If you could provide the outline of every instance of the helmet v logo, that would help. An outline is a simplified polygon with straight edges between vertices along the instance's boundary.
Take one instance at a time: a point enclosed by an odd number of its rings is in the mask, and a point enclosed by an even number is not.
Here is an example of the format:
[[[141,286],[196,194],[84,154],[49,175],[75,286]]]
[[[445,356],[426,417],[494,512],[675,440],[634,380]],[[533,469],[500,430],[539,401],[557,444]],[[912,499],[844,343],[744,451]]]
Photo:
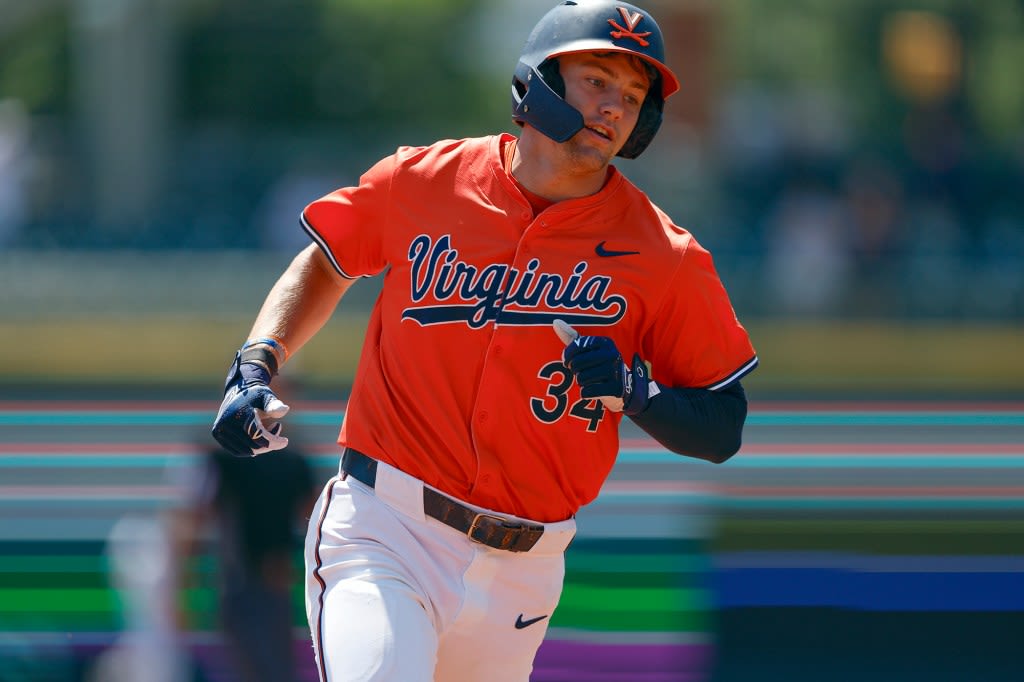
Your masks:
[[[618,10],[628,28],[621,26],[613,19],[606,20],[615,29],[610,32],[611,37],[615,39],[628,38],[634,39],[643,47],[649,46],[649,42],[645,38],[651,35],[652,32],[636,33],[635,29],[643,18],[643,15],[639,12],[635,12],[631,14],[623,7],[617,7]]]
[[[618,10],[628,26],[630,31],[633,31],[639,23],[643,16],[640,12],[635,12],[631,14],[628,14],[626,9],[622,7],[617,7]]]

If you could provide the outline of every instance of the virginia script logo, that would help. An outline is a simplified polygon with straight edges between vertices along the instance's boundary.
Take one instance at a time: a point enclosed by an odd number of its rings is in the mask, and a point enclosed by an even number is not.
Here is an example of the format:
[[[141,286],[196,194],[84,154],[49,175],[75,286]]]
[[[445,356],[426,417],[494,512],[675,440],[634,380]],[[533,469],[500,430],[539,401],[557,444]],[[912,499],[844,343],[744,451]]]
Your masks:
[[[435,241],[428,235],[420,235],[411,242],[408,254],[411,265],[411,290],[412,305],[404,310],[402,317],[426,325],[464,322],[471,328],[480,328],[493,321],[506,325],[530,326],[547,325],[558,317],[570,324],[611,325],[621,319],[627,309],[624,296],[609,293],[611,277],[598,275],[586,276],[587,261],[578,262],[568,277],[554,273],[542,272],[540,259],[531,259],[522,271],[508,265],[496,263],[480,268],[459,259],[459,251],[451,246],[451,235],[443,235]]]

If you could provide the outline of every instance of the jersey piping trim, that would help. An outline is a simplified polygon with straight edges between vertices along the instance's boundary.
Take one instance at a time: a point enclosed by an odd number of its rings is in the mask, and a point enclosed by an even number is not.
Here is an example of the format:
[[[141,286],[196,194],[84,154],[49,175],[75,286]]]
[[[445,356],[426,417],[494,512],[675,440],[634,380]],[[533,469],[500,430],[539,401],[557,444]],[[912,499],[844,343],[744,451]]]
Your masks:
[[[707,390],[715,391],[723,389],[752,371],[758,366],[759,360],[756,355],[745,363],[738,369],[726,378],[714,384],[707,386]]]
[[[303,212],[300,216],[300,221],[303,228],[314,242],[315,242],[328,258],[334,268],[340,275],[346,279],[353,280],[359,279],[359,277],[351,276],[345,272],[335,258],[332,252],[323,238],[307,220]]]

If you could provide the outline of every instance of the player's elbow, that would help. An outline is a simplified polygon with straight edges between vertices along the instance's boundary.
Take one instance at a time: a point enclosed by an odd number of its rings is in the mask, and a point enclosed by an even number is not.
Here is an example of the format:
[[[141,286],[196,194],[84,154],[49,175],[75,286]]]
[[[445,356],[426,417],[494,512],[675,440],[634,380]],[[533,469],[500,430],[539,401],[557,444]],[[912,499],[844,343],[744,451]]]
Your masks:
[[[739,435],[719,434],[711,439],[705,439],[702,443],[690,442],[684,445],[663,443],[669,449],[676,454],[703,460],[716,464],[724,463],[737,453],[741,446],[741,439]]]
[[[738,435],[735,437],[726,437],[707,444],[707,446],[698,456],[707,461],[716,464],[722,464],[738,453],[741,446],[741,439]]]
[[[715,464],[722,464],[737,454],[741,446],[741,440],[739,437],[722,443],[715,448],[706,453],[705,459]]]

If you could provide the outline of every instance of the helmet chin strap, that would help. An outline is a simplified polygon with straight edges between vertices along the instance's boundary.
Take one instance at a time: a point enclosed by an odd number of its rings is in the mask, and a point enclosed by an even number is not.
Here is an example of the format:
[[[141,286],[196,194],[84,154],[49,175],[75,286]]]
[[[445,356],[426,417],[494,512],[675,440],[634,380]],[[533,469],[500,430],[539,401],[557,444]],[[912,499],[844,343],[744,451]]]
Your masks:
[[[512,95],[514,103],[513,117],[516,121],[528,123],[546,136],[557,142],[562,143],[570,139],[584,127],[584,119],[581,113],[565,101],[549,86],[535,67],[528,67],[525,79],[528,88],[522,95],[514,82],[512,89]]]

